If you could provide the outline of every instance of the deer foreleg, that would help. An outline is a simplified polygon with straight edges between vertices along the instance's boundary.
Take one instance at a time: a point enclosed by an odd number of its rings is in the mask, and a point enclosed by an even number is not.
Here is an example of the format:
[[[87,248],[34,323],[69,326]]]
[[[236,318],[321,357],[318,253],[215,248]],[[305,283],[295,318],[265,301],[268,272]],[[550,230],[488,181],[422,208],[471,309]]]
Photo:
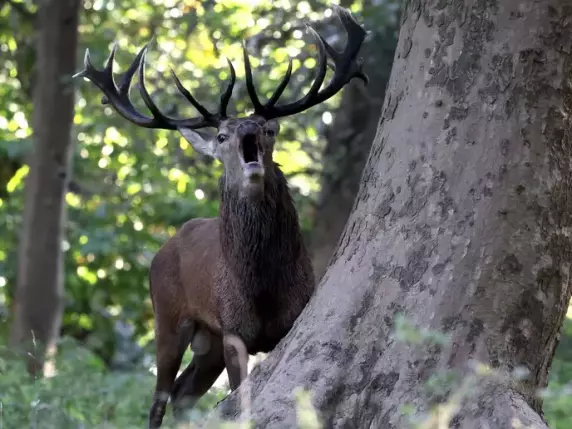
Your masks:
[[[223,338],[224,359],[228,374],[231,391],[235,390],[247,376],[248,372],[248,364],[249,356],[245,344],[238,336],[226,334]]]
[[[189,342],[193,327],[191,326],[165,328],[162,325],[161,329],[156,329],[155,340],[156,338],[156,356],[157,372],[156,385],[152,403],[149,413],[149,429],[155,429],[160,427],[165,413],[167,403],[172,391],[175,379],[181,363],[184,352]]]

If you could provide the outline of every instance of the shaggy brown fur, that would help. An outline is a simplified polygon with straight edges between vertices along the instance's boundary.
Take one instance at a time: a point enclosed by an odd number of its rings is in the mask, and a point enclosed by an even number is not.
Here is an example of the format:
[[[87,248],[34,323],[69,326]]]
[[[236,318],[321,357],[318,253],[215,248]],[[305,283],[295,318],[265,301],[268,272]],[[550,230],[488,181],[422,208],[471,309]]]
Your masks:
[[[245,343],[250,354],[272,350],[289,329],[310,298],[314,285],[311,263],[301,235],[296,211],[290,195],[286,181],[278,165],[274,164],[274,171],[267,172],[263,195],[254,200],[239,197],[238,189],[225,186],[224,177],[221,181],[222,202],[221,207],[221,242],[223,258],[217,292],[220,317],[225,331],[239,335]]]

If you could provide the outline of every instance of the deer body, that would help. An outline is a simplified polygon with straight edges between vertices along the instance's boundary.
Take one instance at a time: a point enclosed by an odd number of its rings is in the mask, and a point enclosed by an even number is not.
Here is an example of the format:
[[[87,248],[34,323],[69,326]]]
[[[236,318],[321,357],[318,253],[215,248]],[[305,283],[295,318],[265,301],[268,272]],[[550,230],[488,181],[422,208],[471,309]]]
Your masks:
[[[219,183],[221,197],[220,216],[216,218],[190,220],[162,247],[153,260],[150,269],[150,286],[156,321],[157,363],[157,382],[155,398],[151,413],[152,427],[160,426],[169,395],[178,411],[191,407],[210,387],[227,366],[231,388],[236,389],[244,377],[247,356],[237,356],[239,362],[231,363],[239,351],[225,341],[227,337],[239,338],[248,354],[271,351],[288,332],[312,295],[315,285],[312,267],[300,230],[297,214],[285,179],[278,165],[272,161],[271,153],[274,137],[266,136],[269,126],[273,135],[277,134],[278,124],[254,116],[250,119],[227,121],[219,127],[219,132],[228,133],[238,144],[238,164],[249,156],[257,157],[262,170],[250,177],[245,174],[235,174],[242,169],[226,169]],[[176,381],[173,376],[178,370],[184,350],[190,342],[195,358]],[[189,140],[200,146],[199,136],[186,133]],[[180,344],[180,347],[162,347],[161,344]],[[199,377],[197,364],[204,360]],[[233,165],[230,157],[225,165]]]
[[[264,196],[253,201],[239,196],[238,190],[225,188],[224,180],[221,180],[221,216],[213,219],[193,219],[184,224],[174,236],[166,242],[153,259],[150,270],[150,288],[156,320],[157,364],[157,387],[151,415],[151,427],[159,427],[165,411],[166,400],[170,395],[177,412],[191,407],[213,384],[226,366],[223,339],[230,334],[242,339],[249,354],[271,351],[288,332],[310,298],[315,285],[311,263],[301,236],[296,212],[283,175],[276,165],[274,183],[268,183]],[[175,382],[173,374],[177,373],[185,349],[190,342],[195,356],[187,368]],[[232,389],[238,387],[241,368],[228,371]]]
[[[309,257],[299,229],[297,214],[282,173],[276,165],[273,179],[267,182],[265,195],[252,201],[248,198],[240,198],[238,189],[225,189],[225,181],[221,179],[221,214],[218,218],[189,220],[159,251],[152,262],[150,270],[151,294],[161,336],[161,319],[172,317],[176,319],[177,328],[194,321],[214,335],[222,337],[224,331],[242,337],[249,354],[271,351],[289,330],[311,296],[315,284]]]
[[[145,58],[147,46],[142,49],[116,86],[113,75],[114,46],[104,69],[98,70],[91,63],[88,51],[85,57],[85,69],[75,75],[89,78],[104,94],[102,102],[110,105],[124,118],[142,127],[176,130],[200,153],[216,158],[223,163],[224,171],[220,181],[221,204],[219,218],[190,220],[163,246],[153,259],[149,273],[151,297],[155,314],[155,330],[157,373],[155,392],[149,415],[149,427],[157,428],[161,425],[168,398],[172,400],[176,412],[191,407],[213,384],[226,367],[231,389],[235,390],[246,377],[248,354],[271,351],[288,332],[314,292],[315,282],[309,256],[303,241],[295,208],[284,176],[272,157],[275,141],[280,129],[277,118],[294,115],[322,102],[336,94],[353,78],[362,79],[367,85],[367,77],[361,70],[362,60],[356,57],[367,33],[344,8],[332,6],[348,34],[345,50],[339,53],[308,25],[315,38],[319,56],[316,76],[308,92],[302,99],[287,104],[277,104],[292,75],[292,60],[283,79],[264,105],[256,95],[248,53],[244,50],[246,87],[254,108],[254,114],[240,118],[229,117],[226,111],[236,79],[234,68],[229,60],[230,81],[220,100],[219,110],[214,114],[199,103],[172,72],[177,89],[201,114],[197,117],[181,119],[165,116],[153,102],[145,86]],[[148,117],[136,110],[129,97],[131,81],[137,71],[139,80],[138,90],[153,117]],[[185,350],[190,343],[194,358],[180,376],[176,377]],[[216,128],[216,134],[207,138],[195,131],[207,127]],[[331,80],[322,89],[328,65],[335,71]]]

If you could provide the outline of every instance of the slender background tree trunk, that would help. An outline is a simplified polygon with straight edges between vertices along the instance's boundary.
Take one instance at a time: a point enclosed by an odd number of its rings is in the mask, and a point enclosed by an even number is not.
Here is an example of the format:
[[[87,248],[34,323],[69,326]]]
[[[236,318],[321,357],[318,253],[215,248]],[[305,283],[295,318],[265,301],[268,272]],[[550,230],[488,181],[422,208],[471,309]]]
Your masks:
[[[339,239],[352,208],[358,190],[362,172],[376,132],[393,61],[398,30],[397,12],[394,17],[385,17],[389,24],[379,29],[372,28],[369,42],[365,44],[361,54],[366,62],[364,66],[370,79],[370,84],[365,88],[361,82],[352,82],[344,89],[341,102],[332,125],[327,132],[327,143],[323,154],[324,166],[321,181],[321,189],[314,215],[314,222],[310,244],[314,269],[317,279],[322,276]],[[372,1],[366,0],[363,5],[365,15],[387,9],[372,5]]]
[[[36,21],[39,28],[37,42],[37,76],[35,81],[33,122],[34,138],[34,149],[29,160],[30,170],[26,181],[24,218],[20,241],[16,302],[11,341],[13,346],[23,346],[28,353],[30,374],[35,374],[43,368],[45,350],[55,347],[61,319],[63,292],[63,265],[62,244],[65,219],[65,193],[71,170],[71,154],[72,150],[71,129],[73,123],[74,95],[71,77],[75,68],[78,37],[79,0],[41,0]]]
[[[525,427],[545,428],[536,389],[544,387],[571,292],[570,278],[572,211],[570,116],[572,112],[572,92],[568,81],[571,69],[572,35],[570,2],[561,0],[486,0],[406,2],[395,60],[378,132],[365,168],[356,202],[332,261],[317,291],[290,333],[246,381],[253,392],[252,412],[258,428],[289,428],[295,426],[294,393],[299,386],[310,390],[325,428],[401,428],[406,426],[405,405],[419,417],[433,405],[466,392],[452,412],[452,428],[512,428],[516,419]],[[415,326],[448,334],[446,343],[413,344],[401,340],[404,329],[399,314]],[[237,416],[236,392],[217,407],[224,417]],[[465,384],[475,373],[474,361],[493,369],[495,376],[478,376],[474,385]],[[445,389],[435,391],[435,377],[451,381]],[[521,379],[509,380],[518,368]]]

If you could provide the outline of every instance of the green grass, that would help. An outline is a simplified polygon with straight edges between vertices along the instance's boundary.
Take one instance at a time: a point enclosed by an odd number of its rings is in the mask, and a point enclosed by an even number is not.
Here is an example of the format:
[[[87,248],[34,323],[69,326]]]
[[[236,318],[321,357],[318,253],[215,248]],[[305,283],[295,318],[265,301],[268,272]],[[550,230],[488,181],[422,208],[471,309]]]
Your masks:
[[[5,349],[0,349],[0,429],[17,429],[21,428],[42,429],[87,429],[96,428],[115,429],[144,428],[147,424],[147,416],[156,377],[148,368],[140,367],[126,372],[110,371],[98,357],[74,341],[66,339],[60,342],[56,363],[57,373],[53,376],[32,381],[26,372],[24,361],[21,356],[14,356]],[[571,341],[572,320],[567,319],[564,328],[565,339],[555,358],[550,375],[550,383],[543,393],[545,417],[551,429],[565,429],[572,428],[572,367],[568,354],[572,352]],[[202,398],[190,414],[190,422],[200,422],[227,393],[227,389],[213,389]],[[294,392],[298,403],[298,428],[319,428],[318,418],[311,406],[307,395],[302,392]],[[176,428],[169,406],[164,421],[164,429]],[[397,334],[404,334],[402,328]],[[439,379],[443,384],[448,381]],[[190,356],[186,356],[185,361],[189,360]],[[406,342],[412,341],[408,336]]]
[[[108,370],[98,357],[71,341],[63,341],[56,360],[57,373],[52,377],[33,380],[26,373],[24,361],[21,357],[10,356],[5,349],[0,358],[0,429],[31,428],[35,429],[120,428],[139,428],[146,427],[148,409],[151,403],[155,380],[154,374],[144,367],[127,372],[113,372]],[[207,412],[221,399],[227,394],[224,389],[212,389],[197,405],[194,414],[197,418]],[[169,407],[165,417],[165,427],[175,427]]]

